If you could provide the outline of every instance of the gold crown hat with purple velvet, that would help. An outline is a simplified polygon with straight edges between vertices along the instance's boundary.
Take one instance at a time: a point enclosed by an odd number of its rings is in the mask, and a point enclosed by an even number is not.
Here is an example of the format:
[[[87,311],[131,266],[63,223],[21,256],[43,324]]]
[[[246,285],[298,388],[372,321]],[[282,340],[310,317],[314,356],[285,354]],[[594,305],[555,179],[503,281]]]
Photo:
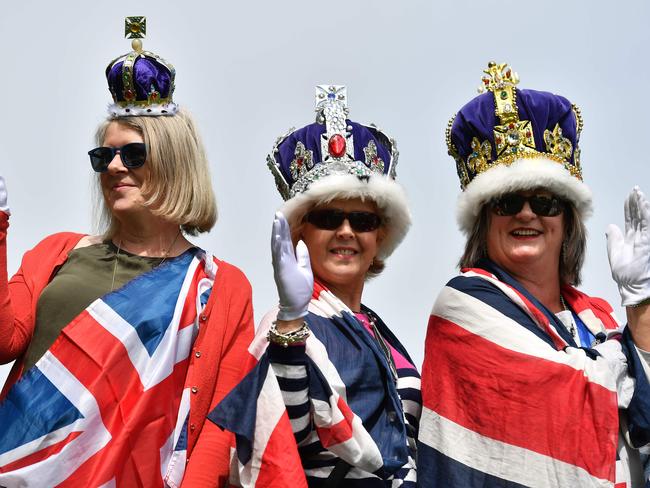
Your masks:
[[[592,193],[583,181],[578,143],[583,124],[579,109],[564,97],[547,92],[515,88],[519,81],[518,75],[506,64],[490,62],[484,72],[480,94],[468,103],[450,120],[446,133],[449,154],[455,159],[462,192],[458,200],[457,219],[460,227],[466,234],[470,233],[484,204],[495,197],[513,191],[545,188],[573,203],[581,216],[585,218],[590,215],[592,208]]]
[[[117,58],[110,62],[106,69],[106,75],[110,92],[114,103],[108,106],[110,117],[174,115],[178,109],[172,98],[175,86],[175,69],[171,64],[152,52],[143,50],[141,39],[145,37],[146,29],[146,17],[127,17],[125,21],[125,37],[132,39],[132,51]]]
[[[316,122],[299,129],[292,129],[278,139],[267,159],[268,166],[275,178],[276,185],[285,202],[280,209],[292,227],[300,223],[305,214],[316,205],[339,199],[349,199],[358,198],[375,202],[383,218],[386,235],[378,247],[378,258],[383,259],[389,256],[405,236],[410,226],[411,218],[404,190],[395,180],[398,155],[395,141],[374,125],[365,125],[348,120],[347,94],[346,87],[339,85],[318,85],[316,89]]]

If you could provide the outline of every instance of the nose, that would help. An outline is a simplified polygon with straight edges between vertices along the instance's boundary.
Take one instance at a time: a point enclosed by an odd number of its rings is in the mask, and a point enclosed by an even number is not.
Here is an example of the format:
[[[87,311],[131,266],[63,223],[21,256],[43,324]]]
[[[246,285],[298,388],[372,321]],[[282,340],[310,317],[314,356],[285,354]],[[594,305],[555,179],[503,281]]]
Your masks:
[[[122,161],[120,152],[116,151],[115,155],[109,164],[107,168],[108,172],[113,173],[117,173],[129,171],[124,165]]]
[[[349,239],[354,237],[354,232],[347,218],[346,217],[336,231],[337,237],[344,239]]]
[[[526,200],[521,210],[517,213],[516,217],[519,219],[524,220],[530,220],[538,216],[533,212],[529,202],[530,201]]]

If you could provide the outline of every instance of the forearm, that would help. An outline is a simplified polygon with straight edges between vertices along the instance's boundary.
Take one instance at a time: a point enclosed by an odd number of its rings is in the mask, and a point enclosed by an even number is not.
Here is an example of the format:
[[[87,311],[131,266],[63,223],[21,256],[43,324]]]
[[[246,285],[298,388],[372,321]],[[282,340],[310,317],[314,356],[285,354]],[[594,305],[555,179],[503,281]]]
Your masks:
[[[633,307],[626,307],[626,311],[628,323],[635,345],[639,348],[646,351],[650,351],[650,304]]]
[[[285,347],[270,342],[268,349],[269,358],[274,373],[277,379],[297,443],[306,438],[311,431],[311,423],[309,393],[309,383],[304,344],[294,345]]]
[[[25,282],[21,268],[15,276],[8,282],[6,240],[8,224],[8,217],[5,213],[0,211],[0,363],[4,364],[16,359],[24,352],[28,345],[33,331],[33,315],[31,311],[31,293]]]

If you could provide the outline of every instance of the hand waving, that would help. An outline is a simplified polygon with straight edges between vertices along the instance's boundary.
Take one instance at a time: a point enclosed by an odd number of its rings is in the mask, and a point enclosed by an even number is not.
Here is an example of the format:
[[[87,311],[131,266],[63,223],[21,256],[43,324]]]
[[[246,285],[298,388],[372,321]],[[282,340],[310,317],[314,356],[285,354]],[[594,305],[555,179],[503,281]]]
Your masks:
[[[634,187],[624,204],[625,226],[625,236],[616,225],[610,224],[607,230],[607,243],[608,255],[613,279],[617,282],[623,306],[631,306],[636,305],[650,297],[650,203],[638,187]]]
[[[299,241],[294,251],[288,222],[281,212],[277,212],[273,223],[271,245],[274,276],[279,297],[279,311],[277,319],[287,321],[305,317],[312,294],[314,281],[307,247],[303,241]]]

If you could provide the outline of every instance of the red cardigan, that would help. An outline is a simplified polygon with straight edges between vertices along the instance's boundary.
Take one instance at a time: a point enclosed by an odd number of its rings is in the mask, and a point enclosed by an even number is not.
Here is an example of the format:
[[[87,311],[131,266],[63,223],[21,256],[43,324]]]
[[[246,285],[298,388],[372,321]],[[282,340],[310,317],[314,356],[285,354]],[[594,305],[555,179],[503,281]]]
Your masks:
[[[202,315],[200,331],[193,348],[187,376],[197,392],[191,395],[186,472],[182,484],[191,487],[225,486],[228,480],[231,434],[221,430],[211,422],[205,422],[206,416],[245,374],[244,366],[248,357],[247,348],[254,335],[251,288],[246,276],[237,268],[223,261],[215,259],[218,269],[211,295]],[[8,217],[0,211],[0,271],[0,307],[0,364],[16,360],[0,396],[4,398],[9,388],[21,376],[23,358],[33,334],[37,299],[57,270],[66,260],[69,253],[84,235],[75,233],[57,233],[46,238],[25,254],[18,272],[7,283],[6,236]]]

